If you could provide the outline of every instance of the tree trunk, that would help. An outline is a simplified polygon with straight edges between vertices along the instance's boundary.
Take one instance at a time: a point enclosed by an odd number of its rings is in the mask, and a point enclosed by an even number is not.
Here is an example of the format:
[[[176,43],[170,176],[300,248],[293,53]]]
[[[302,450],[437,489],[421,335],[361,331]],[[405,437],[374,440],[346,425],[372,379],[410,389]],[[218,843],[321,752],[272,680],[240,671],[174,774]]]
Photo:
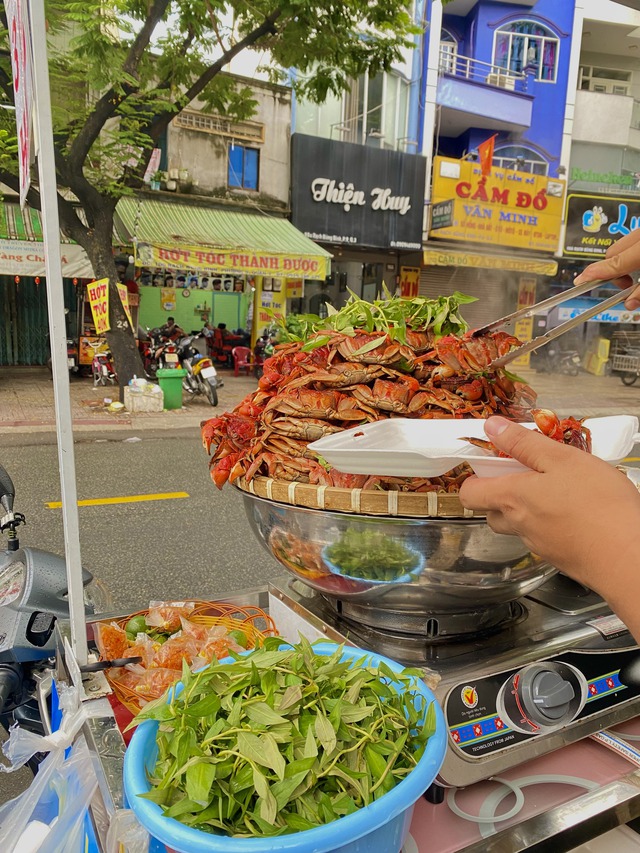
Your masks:
[[[118,278],[113,252],[113,221],[115,205],[103,207],[100,211],[93,211],[94,228],[87,230],[78,241],[83,246],[92,264],[96,279],[109,278],[109,318],[111,327],[106,336],[114,361],[120,389],[120,401],[123,401],[125,387],[134,376],[143,377],[145,373],[139,350],[117,288]]]

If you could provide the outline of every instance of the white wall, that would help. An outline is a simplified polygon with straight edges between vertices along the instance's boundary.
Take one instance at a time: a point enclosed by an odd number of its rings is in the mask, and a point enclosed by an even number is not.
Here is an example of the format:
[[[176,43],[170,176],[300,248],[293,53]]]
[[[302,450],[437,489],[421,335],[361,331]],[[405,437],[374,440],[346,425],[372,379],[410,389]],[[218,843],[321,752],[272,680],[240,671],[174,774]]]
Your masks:
[[[629,96],[614,95],[584,91],[577,91],[573,129],[573,140],[624,146],[629,144],[630,128],[633,105],[633,98]]]

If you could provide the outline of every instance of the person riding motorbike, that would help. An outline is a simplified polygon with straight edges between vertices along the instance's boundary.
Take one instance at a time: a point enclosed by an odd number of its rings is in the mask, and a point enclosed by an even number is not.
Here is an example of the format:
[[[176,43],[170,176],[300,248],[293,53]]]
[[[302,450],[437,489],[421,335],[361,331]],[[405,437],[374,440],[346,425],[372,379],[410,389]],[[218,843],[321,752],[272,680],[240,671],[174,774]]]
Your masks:
[[[166,339],[174,341],[181,337],[185,337],[185,332],[181,327],[177,325],[173,317],[169,317],[166,324],[160,328],[160,335]]]

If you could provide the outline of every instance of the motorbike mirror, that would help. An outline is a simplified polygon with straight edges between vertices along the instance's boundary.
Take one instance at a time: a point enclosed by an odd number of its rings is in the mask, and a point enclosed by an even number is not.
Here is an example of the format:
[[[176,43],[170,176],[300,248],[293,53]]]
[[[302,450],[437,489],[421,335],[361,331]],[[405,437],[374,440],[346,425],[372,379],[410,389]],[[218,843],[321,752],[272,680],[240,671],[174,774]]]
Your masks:
[[[0,465],[0,502],[8,514],[13,511],[13,503],[15,495],[15,487],[7,471]]]

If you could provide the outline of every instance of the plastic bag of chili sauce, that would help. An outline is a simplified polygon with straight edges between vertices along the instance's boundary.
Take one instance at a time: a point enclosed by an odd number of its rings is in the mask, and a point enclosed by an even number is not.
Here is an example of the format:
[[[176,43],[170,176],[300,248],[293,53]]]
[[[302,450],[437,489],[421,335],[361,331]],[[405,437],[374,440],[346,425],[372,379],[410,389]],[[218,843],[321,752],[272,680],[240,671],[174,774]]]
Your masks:
[[[188,618],[189,614],[195,609],[195,603],[191,602],[159,602],[155,601],[150,603],[149,609],[145,619],[147,626],[156,628],[159,632],[171,634],[177,631],[181,628],[181,617]]]
[[[135,692],[149,698],[158,698],[163,695],[167,689],[180,680],[182,674],[181,670],[162,668],[154,668],[146,670],[135,687]]]
[[[180,635],[169,639],[156,650],[150,667],[182,670],[182,660],[186,660],[187,664],[191,664],[198,653],[199,647],[197,641],[185,634]]]
[[[110,623],[103,623],[99,622],[94,624],[94,636],[101,658],[105,660],[114,660],[124,658],[129,648],[129,641],[125,631],[114,622]]]

